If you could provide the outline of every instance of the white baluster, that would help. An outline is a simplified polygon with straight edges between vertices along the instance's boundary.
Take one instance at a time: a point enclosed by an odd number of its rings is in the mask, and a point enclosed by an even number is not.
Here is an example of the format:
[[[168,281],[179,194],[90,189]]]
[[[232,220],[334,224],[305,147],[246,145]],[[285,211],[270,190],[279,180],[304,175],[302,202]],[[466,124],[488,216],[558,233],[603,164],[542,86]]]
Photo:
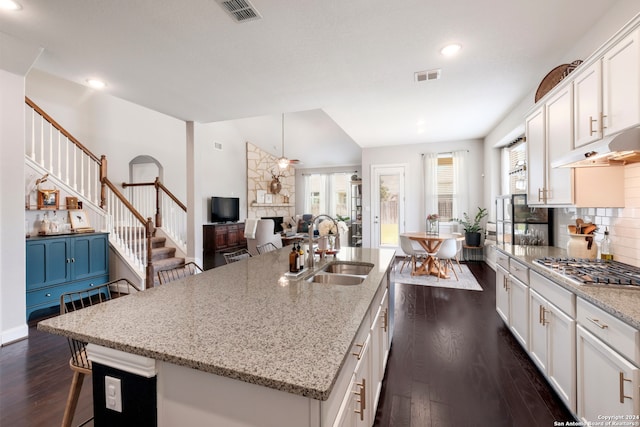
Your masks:
[[[69,145],[70,145],[68,137],[65,137],[65,142],[66,140],[65,147],[65,182],[68,186],[69,184],[69,168],[70,170],[69,161]]]
[[[44,117],[43,119],[41,115],[40,117],[41,119],[40,124],[41,122],[40,129],[40,164],[43,168],[44,166]]]

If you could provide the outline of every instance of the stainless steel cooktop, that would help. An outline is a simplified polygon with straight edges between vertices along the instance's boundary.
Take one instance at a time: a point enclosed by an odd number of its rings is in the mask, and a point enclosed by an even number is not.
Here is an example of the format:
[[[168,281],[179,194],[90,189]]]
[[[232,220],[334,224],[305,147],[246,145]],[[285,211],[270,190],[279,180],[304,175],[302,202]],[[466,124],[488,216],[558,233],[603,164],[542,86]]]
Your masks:
[[[613,285],[618,285],[637,286],[640,290],[640,268],[615,261],[609,261],[585,259],[573,258],[562,258],[546,257],[537,259],[534,262],[549,268],[561,275],[584,284]]]

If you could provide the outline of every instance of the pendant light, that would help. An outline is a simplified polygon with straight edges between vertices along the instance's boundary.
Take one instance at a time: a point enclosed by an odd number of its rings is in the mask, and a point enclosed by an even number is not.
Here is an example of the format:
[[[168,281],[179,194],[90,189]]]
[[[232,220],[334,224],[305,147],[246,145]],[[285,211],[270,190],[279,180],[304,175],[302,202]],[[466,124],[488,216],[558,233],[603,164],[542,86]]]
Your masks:
[[[284,152],[284,112],[282,115],[282,156],[277,160],[278,166],[281,169],[286,169],[290,163],[288,158],[285,157]]]

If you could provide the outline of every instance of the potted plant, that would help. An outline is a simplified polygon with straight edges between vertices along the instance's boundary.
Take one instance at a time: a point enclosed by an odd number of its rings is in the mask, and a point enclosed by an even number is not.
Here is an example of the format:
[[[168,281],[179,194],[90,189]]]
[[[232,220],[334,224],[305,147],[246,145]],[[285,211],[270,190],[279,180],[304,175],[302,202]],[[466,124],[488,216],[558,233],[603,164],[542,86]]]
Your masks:
[[[472,221],[467,212],[463,213],[463,219],[459,219],[457,218],[453,220],[461,224],[465,232],[465,242],[467,246],[476,247],[480,247],[481,236],[481,232],[482,228],[480,224],[482,219],[488,215],[487,209],[478,207],[478,211]]]

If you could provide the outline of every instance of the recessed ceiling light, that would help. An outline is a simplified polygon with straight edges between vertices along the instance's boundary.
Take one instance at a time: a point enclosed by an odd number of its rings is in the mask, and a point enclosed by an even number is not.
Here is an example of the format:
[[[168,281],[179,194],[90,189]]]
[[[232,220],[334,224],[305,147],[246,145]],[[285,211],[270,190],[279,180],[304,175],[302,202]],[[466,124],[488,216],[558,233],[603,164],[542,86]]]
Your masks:
[[[444,47],[440,51],[442,55],[447,56],[451,56],[455,54],[461,49],[461,45],[459,44],[451,44]]]
[[[19,10],[23,8],[20,4],[13,0],[0,0],[0,7],[1,9],[10,10]]]
[[[97,89],[102,89],[106,87],[106,83],[104,81],[97,79],[87,79],[87,82],[90,87]]]

